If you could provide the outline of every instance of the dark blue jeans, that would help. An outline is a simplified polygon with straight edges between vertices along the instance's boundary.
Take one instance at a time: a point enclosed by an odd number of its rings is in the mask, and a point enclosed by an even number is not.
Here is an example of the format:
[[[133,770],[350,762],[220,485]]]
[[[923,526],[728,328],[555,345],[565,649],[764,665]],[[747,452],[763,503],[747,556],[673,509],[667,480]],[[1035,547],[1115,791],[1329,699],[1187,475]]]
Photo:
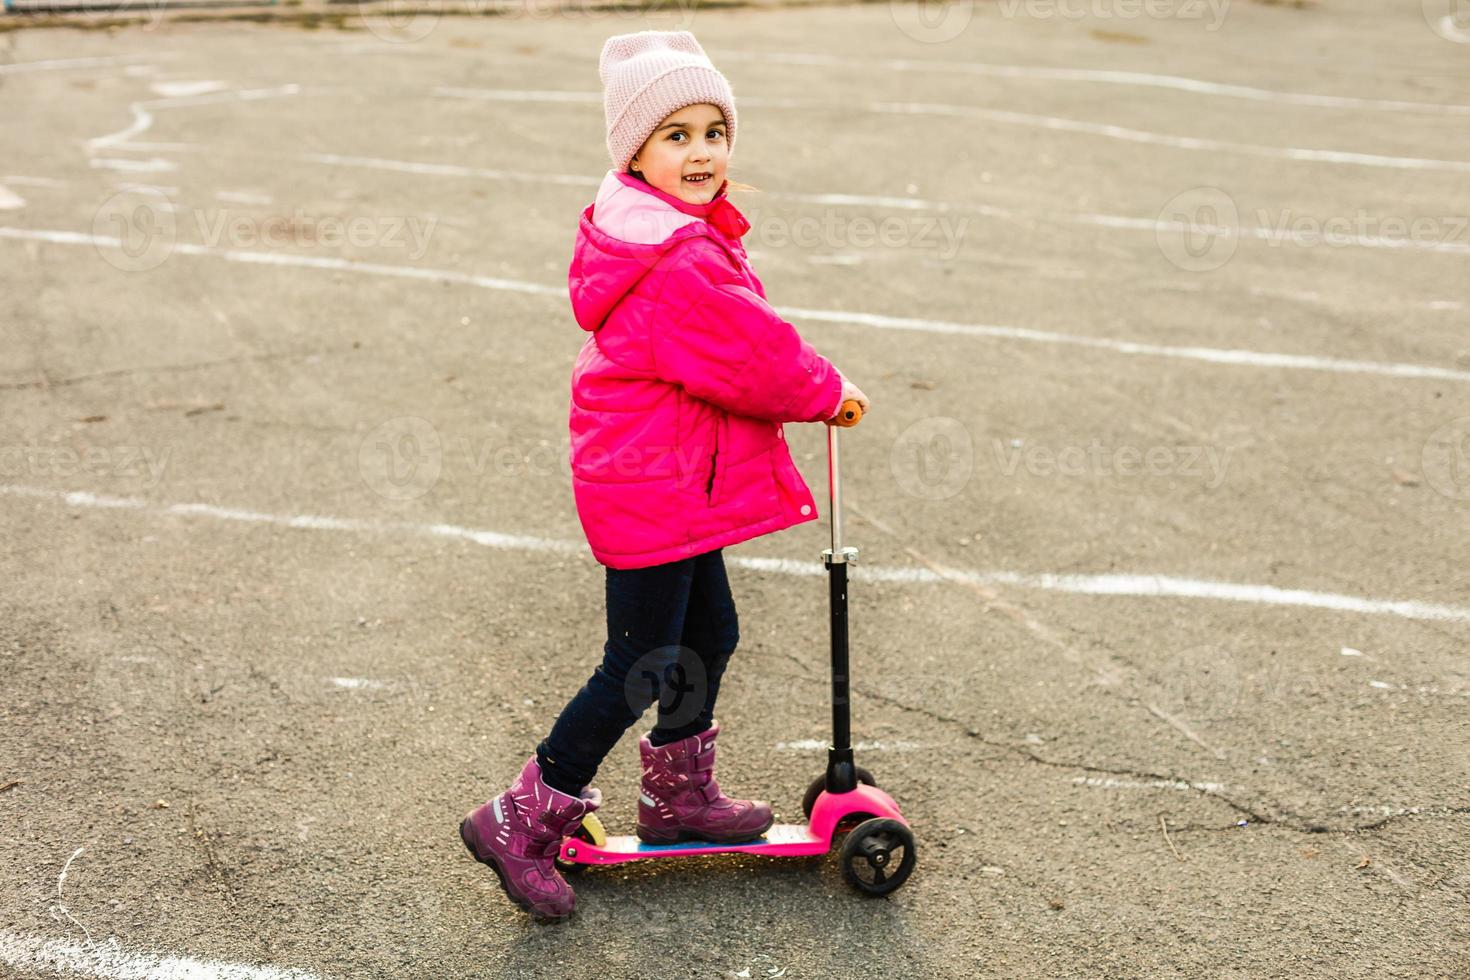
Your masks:
[[[711,725],[721,677],[739,639],[737,616],[720,548],[689,559],[633,570],[606,569],[607,640],[602,663],[559,715],[548,737],[539,744],[536,752],[546,784],[575,796],[591,782],[604,757],[655,701],[659,706],[657,724],[649,734],[653,744],[664,744],[707,730]]]

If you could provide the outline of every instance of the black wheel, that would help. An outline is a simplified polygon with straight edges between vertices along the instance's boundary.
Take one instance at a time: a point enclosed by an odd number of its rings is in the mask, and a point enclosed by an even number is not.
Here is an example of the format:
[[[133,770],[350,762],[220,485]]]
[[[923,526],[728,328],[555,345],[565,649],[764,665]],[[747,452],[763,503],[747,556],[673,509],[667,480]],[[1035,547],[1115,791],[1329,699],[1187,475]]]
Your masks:
[[[810,819],[816,799],[825,788],[825,773],[815,779],[808,788],[803,798],[802,805],[804,817]],[[879,786],[869,771],[859,766],[853,766],[859,783],[875,787]]]
[[[843,874],[849,884],[864,894],[878,896],[889,894],[901,886],[907,879],[915,866],[916,852],[914,837],[909,828],[899,821],[889,818],[874,818],[864,821],[851,831],[842,845],[840,856]]]

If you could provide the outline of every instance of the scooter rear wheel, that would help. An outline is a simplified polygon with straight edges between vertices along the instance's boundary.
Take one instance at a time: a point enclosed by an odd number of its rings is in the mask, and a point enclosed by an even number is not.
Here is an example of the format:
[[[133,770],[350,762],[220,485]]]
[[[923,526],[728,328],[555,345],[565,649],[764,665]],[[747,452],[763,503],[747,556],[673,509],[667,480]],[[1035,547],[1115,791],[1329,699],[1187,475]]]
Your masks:
[[[606,844],[606,833],[599,818],[594,814],[588,814],[570,837],[574,840],[580,840],[600,846]],[[559,857],[553,858],[555,867],[563,873],[579,874],[586,869],[587,865],[582,863],[564,861]]]
[[[825,788],[826,782],[825,773],[815,779],[810,785],[804,795],[802,805],[804,817],[810,819],[816,799]],[[860,766],[854,766],[854,770],[859,783],[874,787],[878,786],[875,779],[869,771]]]
[[[849,833],[841,849],[840,856],[844,878],[858,891],[871,896],[881,896],[893,892],[907,880],[917,862],[914,837],[909,828],[899,821],[889,818],[874,818],[862,822]]]

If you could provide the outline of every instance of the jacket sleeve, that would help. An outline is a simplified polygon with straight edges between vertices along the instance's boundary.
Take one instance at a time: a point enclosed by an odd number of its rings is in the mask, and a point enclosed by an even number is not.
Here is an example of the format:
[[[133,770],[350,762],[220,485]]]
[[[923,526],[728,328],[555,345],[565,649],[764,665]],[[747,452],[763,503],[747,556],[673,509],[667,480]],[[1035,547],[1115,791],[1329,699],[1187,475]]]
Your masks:
[[[835,366],[818,352],[760,296],[738,281],[711,281],[687,269],[680,284],[693,292],[693,301],[672,317],[658,317],[650,332],[655,375],[733,413],[778,422],[816,422],[833,418],[840,407],[841,377]]]

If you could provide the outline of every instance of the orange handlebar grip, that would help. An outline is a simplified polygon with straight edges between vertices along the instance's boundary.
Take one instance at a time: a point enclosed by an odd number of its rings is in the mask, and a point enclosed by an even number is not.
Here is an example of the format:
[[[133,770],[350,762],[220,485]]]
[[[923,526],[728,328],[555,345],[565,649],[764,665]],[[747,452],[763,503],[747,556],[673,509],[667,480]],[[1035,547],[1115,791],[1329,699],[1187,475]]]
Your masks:
[[[836,425],[842,427],[851,427],[857,425],[863,414],[860,404],[856,400],[848,399],[842,405],[837,416],[828,421],[828,425]]]

